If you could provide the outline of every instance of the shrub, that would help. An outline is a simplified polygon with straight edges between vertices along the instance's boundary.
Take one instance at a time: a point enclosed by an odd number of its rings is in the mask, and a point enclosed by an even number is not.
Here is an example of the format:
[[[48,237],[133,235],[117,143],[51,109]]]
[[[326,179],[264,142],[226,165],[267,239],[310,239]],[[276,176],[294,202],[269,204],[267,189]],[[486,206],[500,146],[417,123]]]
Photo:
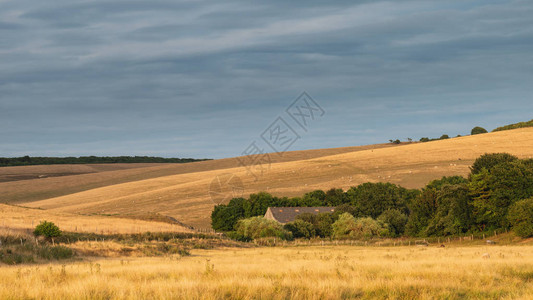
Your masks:
[[[377,236],[385,236],[390,235],[386,225],[369,217],[355,219],[351,214],[345,213],[340,215],[338,220],[332,225],[333,232],[333,236],[337,238],[345,238],[366,239]]]
[[[317,235],[314,227],[312,223],[298,219],[293,222],[288,223],[284,225],[284,229],[285,229],[291,232],[294,238],[304,238],[308,239]]]
[[[37,225],[34,231],[34,235],[37,236],[43,236],[47,238],[51,238],[60,236],[61,232],[58,226],[51,222],[46,221],[42,221],[39,225]]]
[[[533,236],[533,198],[518,201],[512,205],[508,213],[508,219],[510,223],[513,227],[514,232],[519,236],[525,238]]]
[[[445,139],[449,139],[449,135],[445,134],[444,134],[438,139],[442,140]]]
[[[281,224],[275,221],[271,220],[259,216],[246,219],[239,220],[236,226],[236,234],[246,238],[253,239],[261,238],[266,237],[277,237],[283,239],[292,239],[292,235],[289,231],[285,230]]]
[[[471,135],[475,135],[480,134],[487,133],[489,132],[485,129],[481,127],[477,126],[478,127],[474,127],[471,131]]]
[[[390,233],[386,225],[381,222],[376,220],[369,217],[360,218],[356,219],[356,225],[350,234],[351,237],[358,239],[368,239],[374,237],[379,237],[388,236]]]
[[[338,217],[337,221],[334,222],[332,226],[333,236],[336,238],[340,238],[349,236],[351,231],[355,228],[355,217],[349,213],[343,213]]]

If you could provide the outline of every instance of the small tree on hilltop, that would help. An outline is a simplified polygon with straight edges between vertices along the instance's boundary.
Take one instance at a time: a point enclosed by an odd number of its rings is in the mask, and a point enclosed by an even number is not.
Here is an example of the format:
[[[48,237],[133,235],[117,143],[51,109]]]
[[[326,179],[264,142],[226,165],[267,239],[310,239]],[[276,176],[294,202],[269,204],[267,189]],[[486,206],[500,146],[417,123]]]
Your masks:
[[[487,133],[489,132],[485,129],[481,127],[477,126],[478,127],[474,127],[471,131],[471,135],[475,135],[480,134]]]
[[[51,238],[58,237],[61,235],[61,231],[58,226],[51,222],[46,221],[42,221],[39,225],[37,225],[34,231],[34,235],[37,236],[43,236],[50,239]]]

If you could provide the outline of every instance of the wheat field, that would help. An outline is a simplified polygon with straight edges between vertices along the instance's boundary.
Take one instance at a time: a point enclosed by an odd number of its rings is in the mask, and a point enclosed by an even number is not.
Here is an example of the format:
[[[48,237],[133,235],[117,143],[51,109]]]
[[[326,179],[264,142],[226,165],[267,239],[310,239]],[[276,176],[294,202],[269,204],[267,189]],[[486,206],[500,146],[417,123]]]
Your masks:
[[[350,298],[373,299],[531,299],[533,295],[533,246],[480,246],[439,248],[433,247],[369,247],[327,246],[323,247],[304,247],[207,250],[195,250],[192,256],[180,257],[105,259],[57,264],[14,267],[0,266],[0,299],[6,299],[233,299],[346,299]]]

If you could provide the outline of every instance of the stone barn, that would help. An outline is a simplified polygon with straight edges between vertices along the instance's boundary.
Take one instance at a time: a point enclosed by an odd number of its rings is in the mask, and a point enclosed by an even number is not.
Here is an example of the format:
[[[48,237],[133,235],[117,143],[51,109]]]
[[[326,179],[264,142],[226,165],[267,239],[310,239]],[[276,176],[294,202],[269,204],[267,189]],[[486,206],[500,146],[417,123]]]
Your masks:
[[[294,221],[298,215],[306,213],[316,214],[323,213],[331,213],[335,211],[335,207],[269,207],[266,212],[264,217],[267,219],[274,220],[282,224],[288,223]]]

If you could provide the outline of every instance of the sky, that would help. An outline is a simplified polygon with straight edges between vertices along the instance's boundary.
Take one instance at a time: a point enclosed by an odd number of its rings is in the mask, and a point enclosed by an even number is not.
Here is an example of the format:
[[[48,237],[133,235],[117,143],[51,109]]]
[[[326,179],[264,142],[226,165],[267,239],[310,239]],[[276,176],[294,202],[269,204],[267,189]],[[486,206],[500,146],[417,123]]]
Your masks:
[[[253,1],[156,0],[150,1],[0,0],[0,157],[24,156],[143,155],[173,157],[220,158],[242,155],[253,143],[264,151],[279,151],[272,143],[272,131],[281,119],[296,139],[281,150],[313,149],[382,143],[394,139],[467,135],[475,125],[487,128],[533,119],[533,1],[408,1]],[[287,109],[301,104],[303,91],[306,103],[319,110],[307,110],[308,122],[302,127]]]

